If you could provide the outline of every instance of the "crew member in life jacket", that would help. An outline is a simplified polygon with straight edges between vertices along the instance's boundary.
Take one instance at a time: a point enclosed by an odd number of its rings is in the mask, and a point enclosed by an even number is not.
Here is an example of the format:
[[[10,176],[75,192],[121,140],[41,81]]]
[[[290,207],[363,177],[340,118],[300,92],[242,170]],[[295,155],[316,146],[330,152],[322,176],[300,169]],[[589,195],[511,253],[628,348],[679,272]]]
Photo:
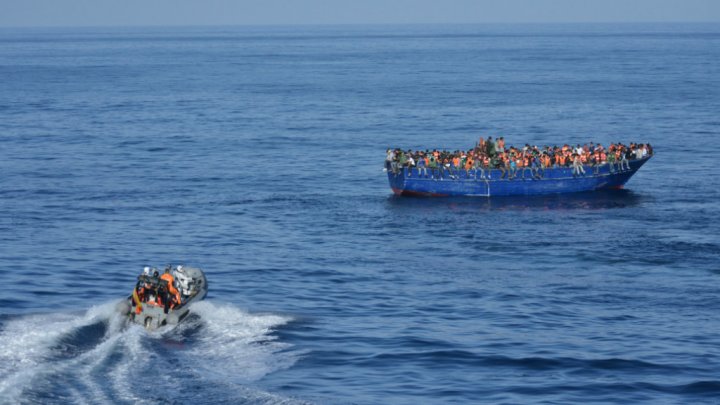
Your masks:
[[[150,271],[150,267],[144,267],[143,272],[139,277],[133,295],[132,305],[135,309],[136,314],[141,313],[143,304],[152,301],[154,304],[157,293],[155,286],[157,286],[158,274],[157,270],[154,273],[153,278],[151,278]]]
[[[164,274],[160,276],[160,280],[164,280],[167,284],[167,288],[165,292],[165,296],[163,298],[164,308],[164,312],[167,313],[169,309],[181,304],[181,299],[180,294],[174,285],[174,279],[170,271],[172,266],[168,266],[165,270]]]

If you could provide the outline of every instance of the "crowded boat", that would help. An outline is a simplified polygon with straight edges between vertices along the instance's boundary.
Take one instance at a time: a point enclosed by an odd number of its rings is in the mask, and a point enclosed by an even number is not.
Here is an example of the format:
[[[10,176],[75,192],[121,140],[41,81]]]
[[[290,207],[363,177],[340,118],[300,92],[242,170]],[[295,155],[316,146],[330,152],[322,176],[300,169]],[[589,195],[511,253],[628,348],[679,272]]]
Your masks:
[[[388,149],[385,164],[386,169],[390,172],[397,173],[403,170],[409,175],[435,179],[457,179],[461,170],[479,179],[489,179],[491,170],[496,169],[500,171],[500,179],[512,180],[519,177],[542,178],[546,169],[555,168],[572,168],[572,176],[584,176],[598,173],[601,166],[607,165],[610,173],[620,172],[630,170],[630,161],[647,158],[653,155],[653,147],[648,143],[611,143],[606,146],[599,143],[590,142],[582,145],[541,146],[526,144],[520,147],[506,145],[504,137],[495,138],[489,137],[487,139],[481,138],[472,149],[451,151],[434,149],[417,150]]]

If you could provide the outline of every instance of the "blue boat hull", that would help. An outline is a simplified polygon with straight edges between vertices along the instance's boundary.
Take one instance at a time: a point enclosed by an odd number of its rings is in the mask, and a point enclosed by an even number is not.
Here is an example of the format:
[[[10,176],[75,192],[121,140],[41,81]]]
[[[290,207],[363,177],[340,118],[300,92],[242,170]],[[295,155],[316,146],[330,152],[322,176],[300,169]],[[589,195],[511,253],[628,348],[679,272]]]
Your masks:
[[[485,170],[485,177],[481,177],[481,172],[460,170],[452,173],[445,168],[441,174],[439,170],[427,170],[427,175],[420,175],[417,168],[410,169],[404,168],[396,173],[388,171],[388,179],[393,192],[398,195],[423,196],[477,196],[488,197],[492,196],[535,195],[582,192],[609,189],[622,189],[625,184],[650,157],[629,161],[630,169],[618,170],[619,165],[615,165],[613,171],[608,163],[597,167],[585,166],[585,174],[574,176],[572,168],[548,168],[534,176],[529,167],[517,171],[513,179],[501,178],[502,173],[499,169]]]

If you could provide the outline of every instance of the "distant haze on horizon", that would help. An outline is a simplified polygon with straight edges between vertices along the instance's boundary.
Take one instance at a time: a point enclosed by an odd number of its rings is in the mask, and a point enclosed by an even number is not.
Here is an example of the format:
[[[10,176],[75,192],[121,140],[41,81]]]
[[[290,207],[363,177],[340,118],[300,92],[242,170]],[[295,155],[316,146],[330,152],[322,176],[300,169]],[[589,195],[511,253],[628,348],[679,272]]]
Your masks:
[[[720,22],[720,0],[442,0],[368,0],[360,1],[338,0],[115,0],[0,0],[0,27],[68,26],[143,26],[212,25],[285,25],[308,24],[380,24],[469,23],[583,23],[616,22]]]

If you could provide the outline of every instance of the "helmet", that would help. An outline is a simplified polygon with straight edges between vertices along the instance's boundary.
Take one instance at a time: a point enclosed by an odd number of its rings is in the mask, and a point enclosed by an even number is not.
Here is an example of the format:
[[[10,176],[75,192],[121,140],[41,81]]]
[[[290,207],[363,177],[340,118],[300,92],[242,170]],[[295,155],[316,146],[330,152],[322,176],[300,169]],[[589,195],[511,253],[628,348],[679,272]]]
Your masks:
[[[150,273],[150,267],[146,266],[147,267],[144,267],[143,271],[143,275],[149,275]]]

